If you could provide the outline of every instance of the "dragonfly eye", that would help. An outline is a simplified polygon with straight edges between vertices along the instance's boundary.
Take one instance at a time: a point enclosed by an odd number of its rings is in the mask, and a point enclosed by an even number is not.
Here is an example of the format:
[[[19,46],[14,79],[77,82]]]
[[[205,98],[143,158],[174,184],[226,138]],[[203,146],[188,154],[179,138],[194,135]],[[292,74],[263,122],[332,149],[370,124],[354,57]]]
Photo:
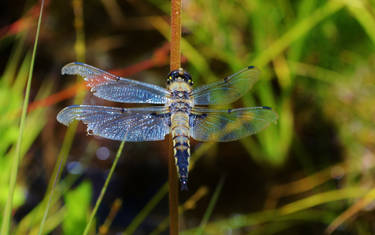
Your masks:
[[[172,76],[169,75],[167,79],[167,84],[170,84],[172,80]]]
[[[190,86],[193,86],[194,83],[191,78],[190,80],[189,78],[188,82]]]
[[[173,70],[175,71],[171,71],[168,76],[167,83],[169,84],[171,82],[176,80],[179,76],[179,71],[177,70]]]
[[[171,71],[168,76],[167,83],[170,84],[170,82],[176,81],[177,79],[181,79],[185,81],[187,83],[192,86],[193,84],[193,82],[189,73],[185,72],[183,69],[179,69],[177,70]]]

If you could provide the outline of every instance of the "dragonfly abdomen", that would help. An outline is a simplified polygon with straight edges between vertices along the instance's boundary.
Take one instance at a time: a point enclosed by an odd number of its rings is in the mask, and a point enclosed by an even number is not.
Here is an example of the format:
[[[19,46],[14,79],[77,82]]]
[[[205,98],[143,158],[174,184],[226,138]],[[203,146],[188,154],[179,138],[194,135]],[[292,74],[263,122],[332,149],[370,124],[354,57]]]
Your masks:
[[[189,115],[184,112],[176,112],[171,115],[171,130],[173,141],[174,156],[180,179],[181,185],[181,190],[187,190],[188,172],[190,153],[190,144],[189,137],[190,139],[189,128]]]

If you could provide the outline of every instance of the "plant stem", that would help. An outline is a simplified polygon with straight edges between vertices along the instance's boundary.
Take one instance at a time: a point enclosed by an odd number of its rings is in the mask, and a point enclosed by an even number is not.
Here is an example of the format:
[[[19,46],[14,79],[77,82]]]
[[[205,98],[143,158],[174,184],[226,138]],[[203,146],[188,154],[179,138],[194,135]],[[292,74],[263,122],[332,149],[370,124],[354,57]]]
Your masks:
[[[111,167],[110,171],[107,177],[103,187],[97,200],[93,210],[90,215],[89,220],[87,224],[83,233],[83,235],[87,235],[90,229],[91,225],[93,221],[97,211],[102,201],[108,186],[111,178],[116,167],[124,146],[125,140],[123,140],[120,145],[113,163]]]
[[[200,235],[204,233],[204,230],[212,213],[217,201],[222,189],[226,177],[224,176],[222,176],[209,203],[208,207],[206,211],[199,227],[196,233],[196,235]]]
[[[47,196],[43,201],[42,208],[44,208],[43,215],[40,225],[38,235],[42,235],[44,231],[45,222],[46,222],[51,204],[53,200],[54,195],[56,186],[61,178],[62,169],[64,169],[68,156],[70,150],[73,142],[78,123],[74,121],[69,127],[64,138],[62,145],[61,150],[57,158],[56,164],[53,171],[49,184],[47,188]],[[74,25],[76,32],[75,52],[77,57],[77,61],[84,61],[85,55],[85,48],[84,33],[83,29],[84,25],[83,20],[83,13],[82,0],[72,0],[73,9],[74,13]],[[79,103],[83,100],[84,94],[80,94],[76,96],[74,103]]]
[[[181,53],[180,49],[181,33],[181,0],[171,0],[171,33],[170,52],[171,50],[170,59],[170,71],[175,70],[181,67]]]
[[[170,137],[169,142],[169,154],[168,158],[169,180],[169,203],[170,225],[170,235],[177,235],[179,232],[178,206],[178,180],[173,151],[172,152],[173,146],[172,140]],[[181,67],[181,53],[180,49],[181,33],[181,0],[171,0],[171,26],[170,61],[170,71],[175,70]]]
[[[13,159],[12,163],[11,172],[7,202],[4,209],[2,225],[1,230],[1,235],[5,235],[9,233],[10,221],[11,212],[13,204],[13,200],[17,177],[19,164],[21,156],[21,152],[22,140],[27,111],[28,103],[29,105],[29,100],[34,64],[38,42],[42,16],[44,4],[44,0],[42,0],[41,3],[40,10],[34,44],[32,54],[27,83],[26,92],[23,105],[20,123],[20,128],[17,142],[16,147],[16,153]]]

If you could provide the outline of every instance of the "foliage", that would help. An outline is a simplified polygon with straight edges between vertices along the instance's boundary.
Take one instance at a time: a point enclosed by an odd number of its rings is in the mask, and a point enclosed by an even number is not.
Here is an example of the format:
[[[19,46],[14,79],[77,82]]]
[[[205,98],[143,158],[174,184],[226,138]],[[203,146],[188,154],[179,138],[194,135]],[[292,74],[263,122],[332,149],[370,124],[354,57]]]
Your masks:
[[[86,182],[79,185],[79,187],[68,192],[66,194],[64,197],[66,205],[66,218],[63,222],[62,226],[63,228],[64,234],[82,234],[86,224],[88,216],[87,212],[89,211],[90,201],[90,193],[92,189],[90,183]]]

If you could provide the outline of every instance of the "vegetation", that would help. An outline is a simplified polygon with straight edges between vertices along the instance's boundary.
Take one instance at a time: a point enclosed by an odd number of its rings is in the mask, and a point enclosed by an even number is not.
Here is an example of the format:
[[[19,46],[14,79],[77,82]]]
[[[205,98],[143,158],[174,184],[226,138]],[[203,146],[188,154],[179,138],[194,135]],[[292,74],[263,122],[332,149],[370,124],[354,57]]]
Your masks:
[[[252,91],[233,106],[271,106],[279,115],[279,121],[259,134],[231,143],[204,143],[192,142],[192,153],[189,192],[179,192],[180,229],[182,234],[315,234],[329,233],[340,234],[371,234],[375,232],[373,219],[375,147],[375,82],[375,0],[339,1],[307,0],[293,1],[289,0],[267,1],[256,0],[234,1],[197,0],[182,2],[182,66],[191,73],[196,85],[212,82],[231,74],[248,65],[255,65],[262,71],[261,78]],[[61,77],[60,68],[70,61],[82,61],[120,75],[164,86],[169,67],[168,49],[170,2],[161,0],[127,1],[106,0],[92,1],[73,0],[69,1],[45,1],[42,21],[39,25],[41,1],[27,1],[22,6],[18,3],[10,3],[7,13],[1,16],[0,37],[0,218],[2,234],[33,234],[112,234],[119,232],[126,234],[162,234],[168,232],[167,171],[169,142],[124,143],[122,152],[120,143],[87,136],[84,125],[76,123],[68,129],[56,122],[56,113],[66,105],[84,103],[116,106],[121,105],[102,101],[85,92],[80,78]],[[11,175],[17,175],[17,181],[12,182]],[[111,164],[118,161],[118,167]]]

